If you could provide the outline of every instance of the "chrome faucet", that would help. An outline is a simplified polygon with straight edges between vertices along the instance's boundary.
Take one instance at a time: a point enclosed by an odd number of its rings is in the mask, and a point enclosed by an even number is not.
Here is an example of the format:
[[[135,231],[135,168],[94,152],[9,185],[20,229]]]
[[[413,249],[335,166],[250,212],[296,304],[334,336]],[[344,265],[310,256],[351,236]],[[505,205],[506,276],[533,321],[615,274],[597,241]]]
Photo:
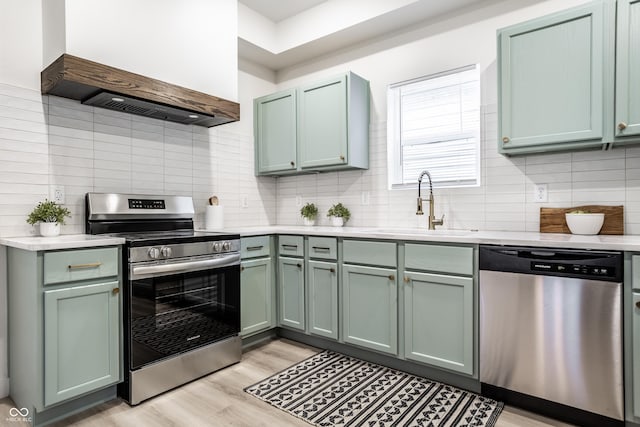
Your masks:
[[[422,203],[424,199],[422,199],[421,194],[421,184],[422,180],[425,175],[429,178],[429,196],[428,200],[429,204],[428,229],[431,230],[435,230],[435,225],[443,225],[444,217],[444,213],[441,219],[436,219],[434,212],[434,198],[432,188],[432,180],[430,174],[426,169],[420,173],[418,180],[418,189],[417,208],[416,215],[424,215]]]

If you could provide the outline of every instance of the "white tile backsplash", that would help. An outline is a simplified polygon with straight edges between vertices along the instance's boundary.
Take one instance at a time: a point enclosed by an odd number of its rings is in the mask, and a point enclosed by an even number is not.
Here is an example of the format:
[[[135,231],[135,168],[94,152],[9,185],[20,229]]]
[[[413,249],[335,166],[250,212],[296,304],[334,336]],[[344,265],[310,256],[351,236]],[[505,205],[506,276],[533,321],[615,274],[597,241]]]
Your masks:
[[[53,184],[65,185],[66,205],[73,214],[61,231],[66,234],[84,232],[84,193],[89,192],[131,192],[145,194],[177,194],[193,196],[196,207],[196,227],[204,226],[204,206],[211,195],[218,195],[225,210],[225,225],[231,226],[276,224],[276,180],[253,177],[253,137],[228,129],[223,131],[171,123],[88,106],[65,98],[42,96],[39,92],[0,84],[0,236],[15,236],[33,234],[36,230],[24,221],[37,202],[49,196],[49,186]],[[241,208],[241,195],[247,195],[249,208]]]

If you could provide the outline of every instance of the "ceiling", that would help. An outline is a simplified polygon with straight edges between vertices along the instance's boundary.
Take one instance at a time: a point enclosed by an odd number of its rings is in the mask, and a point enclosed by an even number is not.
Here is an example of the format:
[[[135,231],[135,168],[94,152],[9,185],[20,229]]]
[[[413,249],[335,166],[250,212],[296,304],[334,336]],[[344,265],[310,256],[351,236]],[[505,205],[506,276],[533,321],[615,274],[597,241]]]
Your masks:
[[[304,11],[312,8],[328,0],[239,0],[239,2],[250,8],[272,21],[276,23],[296,15]]]
[[[276,72],[364,43],[415,29],[417,25],[428,25],[436,19],[485,3],[490,3],[500,0],[449,0],[445,1],[423,0],[239,0],[238,54],[240,59]]]

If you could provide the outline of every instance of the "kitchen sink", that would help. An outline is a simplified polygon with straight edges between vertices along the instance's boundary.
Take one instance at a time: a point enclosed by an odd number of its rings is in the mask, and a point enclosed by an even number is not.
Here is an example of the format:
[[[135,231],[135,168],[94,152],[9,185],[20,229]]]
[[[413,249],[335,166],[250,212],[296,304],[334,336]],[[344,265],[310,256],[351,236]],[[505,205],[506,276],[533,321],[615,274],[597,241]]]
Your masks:
[[[426,235],[449,236],[466,236],[471,234],[475,232],[470,230],[453,230],[441,229],[431,230],[419,228],[374,228],[370,229],[362,229],[361,231],[366,233],[379,234],[397,234]]]

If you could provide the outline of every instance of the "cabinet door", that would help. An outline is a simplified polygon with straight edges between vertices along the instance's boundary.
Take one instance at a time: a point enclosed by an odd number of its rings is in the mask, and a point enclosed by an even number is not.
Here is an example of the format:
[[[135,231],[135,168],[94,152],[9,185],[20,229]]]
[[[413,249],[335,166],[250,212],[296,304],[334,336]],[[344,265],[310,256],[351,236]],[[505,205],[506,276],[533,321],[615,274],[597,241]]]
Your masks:
[[[640,0],[618,0],[618,6],[616,60],[616,127],[615,131],[617,137],[634,136],[640,135],[640,80],[637,76],[640,76]]]
[[[118,281],[46,291],[44,291],[44,402],[46,406],[119,382],[120,341],[119,336],[120,326]]]
[[[347,139],[347,80],[345,75],[341,77],[302,87],[299,90],[299,114],[298,118],[300,147],[300,165],[301,169],[345,164],[348,162]]]
[[[262,258],[249,261],[243,261],[241,264],[241,336],[246,336],[273,327],[272,316],[272,312],[273,288],[271,271],[271,258]]]
[[[609,18],[612,13],[609,9],[616,5],[593,2],[586,5],[501,30],[498,36],[499,98],[499,143],[501,153],[512,154],[595,146],[603,143],[604,131],[604,103],[611,101],[604,91],[612,92],[612,69],[604,70],[612,64],[609,48],[605,53],[605,39],[613,24]]]
[[[256,173],[259,174],[288,171],[296,171],[296,103],[295,90],[288,90],[254,100],[254,129],[256,145]]]
[[[286,326],[301,330],[305,330],[304,313],[305,300],[304,297],[304,269],[303,260],[294,258],[280,257],[279,262],[278,284],[279,288],[279,325]]]
[[[390,269],[348,265],[344,265],[342,270],[343,278],[342,288],[343,310],[343,335],[346,342],[388,353],[397,355],[397,293],[396,270]]]
[[[333,262],[309,261],[308,266],[309,312],[309,332],[318,335],[334,339],[338,338],[338,304],[337,264]]]
[[[405,334],[406,358],[467,374],[473,374],[473,278],[424,273],[406,272],[405,303]]]
[[[633,302],[632,315],[632,328],[633,362],[633,413],[635,417],[640,418],[640,340],[640,307],[637,305],[640,304],[640,292],[633,292],[632,295]]]

